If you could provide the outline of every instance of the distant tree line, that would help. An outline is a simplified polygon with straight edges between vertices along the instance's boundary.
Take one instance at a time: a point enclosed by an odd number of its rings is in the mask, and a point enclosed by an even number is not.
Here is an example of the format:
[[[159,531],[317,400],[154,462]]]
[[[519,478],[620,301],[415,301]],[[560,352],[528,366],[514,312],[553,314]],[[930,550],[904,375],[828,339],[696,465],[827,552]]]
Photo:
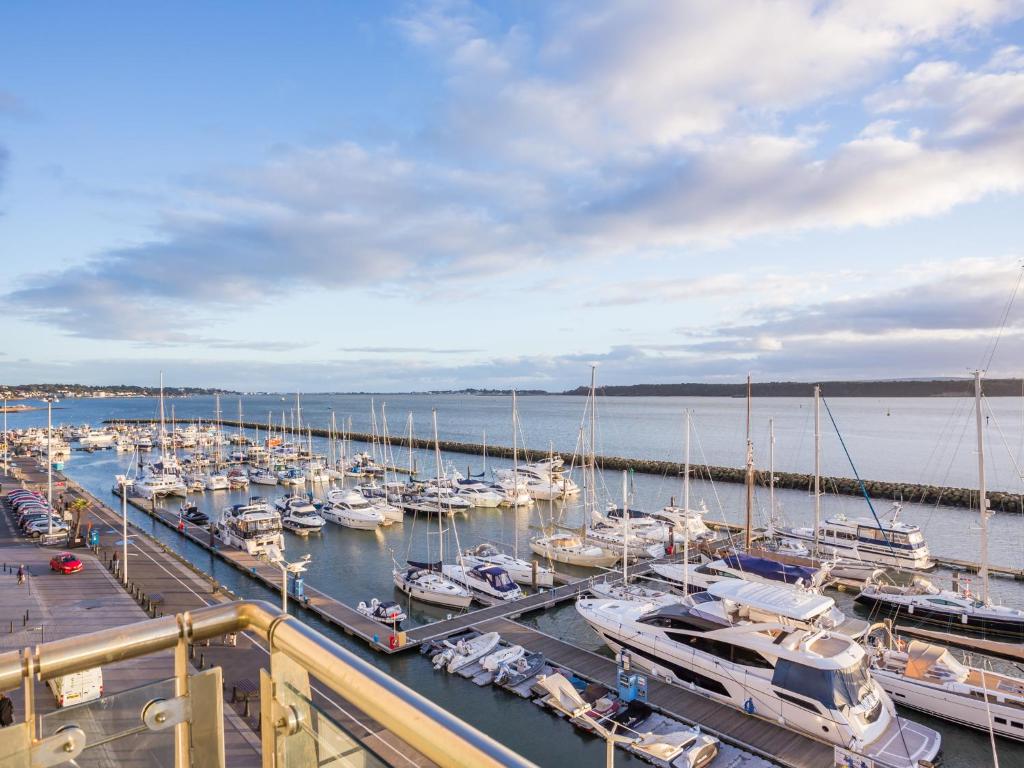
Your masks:
[[[821,393],[827,397],[958,397],[973,396],[974,379],[948,379],[856,381],[820,381]],[[644,384],[617,386],[601,386],[597,388],[598,394],[609,396],[634,396],[745,397],[747,388],[745,384],[678,383],[674,384]],[[754,382],[751,387],[753,397],[812,397],[815,384],[802,382]],[[1022,379],[983,379],[983,390],[987,396],[1023,396]],[[560,394],[569,395],[587,395],[590,387],[581,386]]]

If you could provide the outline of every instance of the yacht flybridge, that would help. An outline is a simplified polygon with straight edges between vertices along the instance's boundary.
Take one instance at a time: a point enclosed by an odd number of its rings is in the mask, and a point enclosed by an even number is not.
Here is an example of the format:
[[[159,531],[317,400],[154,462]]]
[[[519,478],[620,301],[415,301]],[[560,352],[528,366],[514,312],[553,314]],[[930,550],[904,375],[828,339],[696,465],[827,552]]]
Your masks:
[[[274,550],[284,552],[284,541],[280,514],[275,510],[270,509],[266,501],[257,497],[251,497],[248,503],[225,507],[213,528],[214,535],[226,545],[235,547],[253,555],[265,555]]]
[[[576,604],[579,613],[613,651],[628,650],[635,665],[663,679],[697,689],[708,697],[749,714],[784,723],[789,728],[854,751],[885,765],[916,766],[921,760],[933,761],[941,748],[941,736],[937,731],[897,718],[892,700],[871,676],[866,651],[852,638],[820,629],[804,629],[782,621],[722,623],[697,609],[702,605],[693,601],[650,610],[650,606],[619,600],[583,599]],[[897,757],[891,753],[895,743],[903,754]]]

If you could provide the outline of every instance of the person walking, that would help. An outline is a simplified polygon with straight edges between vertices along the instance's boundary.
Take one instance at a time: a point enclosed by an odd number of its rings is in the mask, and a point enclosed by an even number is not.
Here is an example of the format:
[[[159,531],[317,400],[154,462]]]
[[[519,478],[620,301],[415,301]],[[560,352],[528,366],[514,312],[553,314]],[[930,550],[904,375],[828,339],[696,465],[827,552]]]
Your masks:
[[[4,693],[0,692],[0,727],[6,727],[13,724],[13,713],[14,709],[12,700]]]
[[[25,574],[24,565],[19,565],[19,568],[17,572],[17,584],[20,585],[24,583],[25,579]]]

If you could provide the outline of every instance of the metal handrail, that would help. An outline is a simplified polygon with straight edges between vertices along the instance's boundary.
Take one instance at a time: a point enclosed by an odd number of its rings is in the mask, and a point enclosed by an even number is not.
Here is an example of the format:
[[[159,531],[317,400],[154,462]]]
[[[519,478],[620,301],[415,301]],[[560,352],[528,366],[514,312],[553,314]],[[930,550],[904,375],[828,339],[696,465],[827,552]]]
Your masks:
[[[0,691],[13,690],[34,672],[43,680],[173,648],[182,640],[192,643],[246,630],[255,631],[266,640],[270,650],[282,652],[320,681],[434,762],[443,766],[519,766],[526,768],[533,764],[302,622],[263,601],[237,601],[46,643],[24,651],[11,651],[0,654]]]

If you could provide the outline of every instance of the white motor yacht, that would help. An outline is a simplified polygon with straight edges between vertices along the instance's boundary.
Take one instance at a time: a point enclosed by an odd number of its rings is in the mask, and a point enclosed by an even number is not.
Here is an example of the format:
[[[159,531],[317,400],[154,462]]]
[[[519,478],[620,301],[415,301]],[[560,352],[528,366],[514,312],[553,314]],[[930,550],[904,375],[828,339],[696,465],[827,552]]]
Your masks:
[[[469,502],[471,506],[483,508],[495,508],[501,505],[505,499],[504,491],[500,492],[490,485],[481,481],[472,479],[457,479],[454,484],[453,490],[460,497]]]
[[[222,473],[212,473],[205,476],[205,483],[206,489],[212,491],[229,490],[230,486],[230,483],[227,475]]]
[[[466,550],[462,561],[467,565],[496,565],[502,567],[514,581],[520,584],[541,587],[552,587],[554,583],[554,571],[550,568],[535,561],[517,558],[512,555],[501,552],[493,545],[488,543],[483,543],[474,548]]]
[[[404,593],[422,602],[456,608],[468,608],[473,600],[472,593],[466,588],[446,578],[440,572],[442,563],[420,563],[409,561],[407,568],[394,568],[393,575],[395,586]]]
[[[271,510],[265,500],[253,498],[246,504],[238,504],[224,508],[213,528],[214,535],[224,544],[238,548],[252,555],[267,555],[273,552],[284,552],[284,542],[280,514],[275,510]]]
[[[823,630],[799,628],[781,621],[721,623],[698,610],[702,604],[685,603],[653,609],[631,601],[584,599],[577,602],[577,611],[613,651],[629,651],[632,664],[662,679],[691,688],[720,703],[775,722],[784,722],[786,727],[855,752],[884,765],[913,767],[923,760],[933,761],[941,749],[941,735],[929,728],[897,718],[892,700],[872,677],[865,650],[851,638]],[[780,598],[780,609],[790,604],[788,598]]]
[[[298,496],[285,496],[276,500],[274,505],[281,515],[281,523],[283,528],[301,536],[319,532],[324,526],[326,522],[317,509],[308,499]]]
[[[376,510],[382,514],[387,523],[404,523],[404,511],[399,507],[389,502],[386,489],[372,482],[356,486],[354,490],[364,497]],[[327,496],[330,500],[330,491]]]
[[[445,577],[487,597],[503,601],[517,600],[523,596],[522,591],[505,569],[500,566],[487,564],[471,565],[460,563],[444,564],[441,571]]]
[[[894,512],[892,521],[879,523],[872,518],[847,519],[843,514],[827,520],[818,528],[817,543],[819,548],[866,563],[887,566],[895,566],[913,570],[928,570],[936,566],[919,526],[898,521]],[[815,542],[816,537],[813,527],[778,527],[778,535],[807,543]]]
[[[374,530],[388,522],[380,511],[374,507],[371,503],[355,490],[333,489],[328,494],[328,503],[322,511],[323,517],[330,522],[350,528],[364,530]]]

